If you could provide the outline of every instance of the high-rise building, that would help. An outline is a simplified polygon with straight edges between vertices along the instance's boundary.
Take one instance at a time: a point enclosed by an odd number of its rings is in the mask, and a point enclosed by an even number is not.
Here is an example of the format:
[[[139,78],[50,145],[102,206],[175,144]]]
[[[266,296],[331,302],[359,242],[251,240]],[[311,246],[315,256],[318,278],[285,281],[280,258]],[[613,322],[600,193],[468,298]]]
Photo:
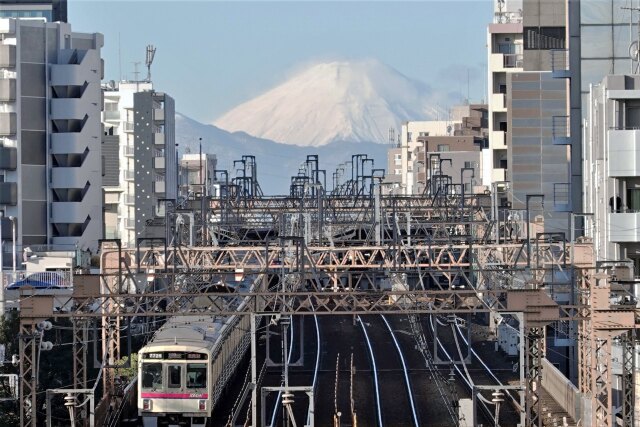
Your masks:
[[[103,125],[104,129],[103,142],[103,154],[106,166],[103,179],[104,201],[105,205],[104,216],[105,237],[120,239],[124,247],[132,247],[135,243],[135,180],[134,169],[134,93],[154,90],[151,82],[140,81],[111,82],[103,85],[104,97]]]
[[[44,18],[48,22],[67,22],[67,0],[0,0],[0,18]]]
[[[72,33],[70,24],[24,19],[0,19],[0,160],[0,209],[5,217],[12,216],[16,219],[18,251],[28,247],[45,248],[49,250],[97,250],[99,240],[102,236],[102,198],[101,129],[100,116],[102,105],[100,83],[104,69],[100,54],[103,43],[102,34]]]
[[[153,91],[135,92],[133,114],[134,146],[135,222],[135,231],[136,243],[139,239],[162,238],[168,238],[164,221],[170,221],[168,207],[172,203],[175,209],[178,202],[178,165],[177,150],[175,142],[175,108],[173,99],[164,93]]]
[[[581,139],[580,73],[579,66],[572,66],[579,54],[579,3],[566,0],[535,0],[507,1],[497,0],[495,4],[495,18],[488,31],[489,74],[488,78],[490,135],[488,148],[483,155],[483,184],[510,182],[509,191],[505,195],[514,209],[521,210],[531,206],[532,217],[544,218],[545,231],[562,232],[569,236],[569,211],[582,209]],[[499,191],[507,189],[505,184]]]

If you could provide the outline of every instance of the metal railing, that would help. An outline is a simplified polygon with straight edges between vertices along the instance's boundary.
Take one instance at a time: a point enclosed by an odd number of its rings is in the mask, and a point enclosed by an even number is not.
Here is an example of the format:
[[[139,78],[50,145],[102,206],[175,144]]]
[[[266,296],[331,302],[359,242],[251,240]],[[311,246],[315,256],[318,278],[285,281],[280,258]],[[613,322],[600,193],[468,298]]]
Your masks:
[[[134,205],[135,203],[135,195],[131,194],[125,194],[124,199],[124,203],[127,205]]]
[[[125,156],[133,156],[135,151],[133,146],[125,146],[124,148],[124,152]]]
[[[554,206],[562,205],[566,205],[570,204],[571,194],[571,183],[554,183],[553,190],[553,196]]]
[[[124,173],[124,179],[127,180],[134,180],[135,178],[134,170],[125,170]]]
[[[134,123],[132,122],[127,121],[123,123],[124,131],[127,132],[133,132],[134,130]]]
[[[499,24],[512,23],[521,23],[523,19],[522,12],[518,11],[519,12],[495,12],[494,15],[493,23]]]
[[[570,116],[552,116],[552,134],[553,138],[563,138],[570,137]]]
[[[567,49],[550,49],[551,57],[551,68],[552,72],[555,71],[565,71],[569,70],[569,54]]]
[[[134,229],[135,227],[135,219],[127,218],[125,220],[125,228],[130,229]]]
[[[521,54],[504,54],[503,57],[503,67],[506,68],[522,68],[523,66],[523,55]]]
[[[20,270],[15,272],[6,270],[2,272],[2,282],[5,288],[6,288],[15,283],[21,286],[31,286],[35,288],[45,288],[47,284],[54,288],[68,288],[72,287],[73,281],[73,274],[70,269],[60,270],[46,271],[39,272]]]

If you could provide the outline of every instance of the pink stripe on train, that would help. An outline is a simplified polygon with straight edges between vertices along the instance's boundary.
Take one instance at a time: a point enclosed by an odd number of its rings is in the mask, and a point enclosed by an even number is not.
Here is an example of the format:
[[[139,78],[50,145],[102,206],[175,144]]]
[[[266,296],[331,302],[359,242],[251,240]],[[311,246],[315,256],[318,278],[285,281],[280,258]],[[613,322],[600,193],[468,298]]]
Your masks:
[[[175,399],[208,399],[208,393],[175,393],[141,392],[141,398],[154,398]]]

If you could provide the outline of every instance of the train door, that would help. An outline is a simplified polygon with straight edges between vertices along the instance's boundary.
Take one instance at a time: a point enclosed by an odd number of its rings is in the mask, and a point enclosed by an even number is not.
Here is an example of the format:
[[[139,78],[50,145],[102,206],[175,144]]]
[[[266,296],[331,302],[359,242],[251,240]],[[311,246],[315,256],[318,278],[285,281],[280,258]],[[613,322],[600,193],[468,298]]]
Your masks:
[[[176,363],[174,364],[166,364],[166,380],[168,399],[165,400],[166,407],[166,411],[169,412],[181,413],[185,411],[184,405],[186,389],[185,391],[183,376],[184,378],[183,368],[185,367],[181,364]]]

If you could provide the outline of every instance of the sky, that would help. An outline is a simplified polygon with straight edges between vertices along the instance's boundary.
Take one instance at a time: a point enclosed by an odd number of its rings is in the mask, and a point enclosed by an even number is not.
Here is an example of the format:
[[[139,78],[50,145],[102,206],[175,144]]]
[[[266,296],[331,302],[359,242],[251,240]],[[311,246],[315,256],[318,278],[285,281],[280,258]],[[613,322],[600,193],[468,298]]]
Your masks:
[[[136,1],[102,0],[68,0],[69,20],[74,31],[104,33],[105,42],[102,53],[105,63],[105,80],[133,79],[137,61],[141,79],[147,75],[144,63],[146,44],[154,44],[157,50],[151,71],[155,89],[169,93],[176,101],[176,110],[203,123],[210,123],[230,109],[270,89],[304,67],[323,60],[375,58],[395,68],[407,76],[435,87],[448,87],[466,96],[468,87],[471,100],[480,101],[485,90],[486,46],[486,28],[492,17],[492,2],[487,0],[459,1],[305,1],[192,1],[140,0]]]

